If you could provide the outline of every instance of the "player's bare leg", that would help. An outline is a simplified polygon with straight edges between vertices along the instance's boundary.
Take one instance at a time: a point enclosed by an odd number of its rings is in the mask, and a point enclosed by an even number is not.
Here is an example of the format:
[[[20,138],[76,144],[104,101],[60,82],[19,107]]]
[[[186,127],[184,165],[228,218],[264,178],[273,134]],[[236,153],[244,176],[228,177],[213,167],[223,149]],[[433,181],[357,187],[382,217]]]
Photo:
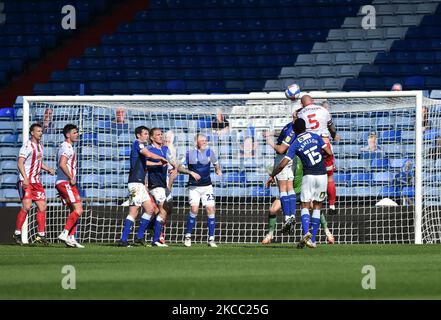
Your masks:
[[[15,244],[19,245],[23,245],[21,238],[22,228],[28,214],[32,206],[32,199],[23,199],[22,202],[22,206],[18,214],[17,214],[15,231],[13,237]]]
[[[48,246],[49,244],[45,234],[46,219],[46,215],[47,205],[45,200],[41,201],[36,201],[37,209],[36,218],[38,231],[35,240],[36,243],[39,243]]]
[[[278,213],[281,209],[281,203],[279,199],[276,199],[272,204],[269,210],[268,223],[268,231],[265,237],[261,242],[263,244],[270,244],[272,241],[274,237],[274,232],[276,227],[277,219],[277,215]]]

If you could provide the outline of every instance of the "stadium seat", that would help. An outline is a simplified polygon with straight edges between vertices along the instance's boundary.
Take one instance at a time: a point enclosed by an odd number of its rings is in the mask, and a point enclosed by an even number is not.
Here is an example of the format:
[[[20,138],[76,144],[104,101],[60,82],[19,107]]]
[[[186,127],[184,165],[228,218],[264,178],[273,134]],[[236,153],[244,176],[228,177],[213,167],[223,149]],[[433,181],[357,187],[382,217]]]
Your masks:
[[[0,134],[11,134],[15,133],[16,127],[16,123],[10,120],[2,120],[4,121],[0,121]]]
[[[18,179],[18,175],[16,174],[2,174],[0,180],[0,188],[4,189],[9,188],[15,188],[17,185]]]
[[[336,186],[349,186],[351,179],[351,174],[347,173],[335,173],[334,175],[334,179]]]
[[[379,186],[389,185],[392,180],[393,180],[394,176],[392,173],[388,172],[376,172],[378,173],[373,173],[372,178],[372,185]]]
[[[83,175],[81,178],[81,184],[82,188],[101,188],[101,178],[102,176],[95,174],[89,174],[87,175]]]
[[[440,131],[437,127],[436,129],[429,129],[424,131],[424,140],[430,140],[434,141],[439,135],[440,137]]]
[[[355,173],[351,174],[351,183],[350,181],[351,186],[368,186],[371,184],[372,178],[372,174],[368,173]]]
[[[4,160],[2,161],[0,161],[0,170],[3,174],[8,173],[16,173],[18,169],[17,168],[17,163],[16,161]]]
[[[387,170],[389,167],[389,160],[387,159],[373,159],[371,163],[370,169],[378,171],[379,170]]]
[[[401,131],[399,130],[387,130],[389,131],[385,131],[381,132],[379,142],[382,143],[401,142]]]
[[[1,156],[2,160],[17,160],[20,148],[6,147],[1,146],[2,149],[1,154],[2,152]]]
[[[12,134],[1,134],[0,137],[0,145],[5,146],[3,147],[11,146],[15,146],[17,143],[18,139],[18,135]]]
[[[15,112],[14,108],[0,108],[0,120],[5,120],[12,121],[14,118]],[[1,124],[4,121],[0,121]],[[0,131],[2,128],[3,127],[0,127]]]
[[[415,188],[413,187],[403,187],[401,191],[401,195],[404,197],[411,197],[411,198],[415,197]]]
[[[394,198],[395,197],[400,197],[400,190],[398,187],[390,186],[384,186],[380,188],[379,196],[384,198],[386,197],[390,198],[390,197]]]

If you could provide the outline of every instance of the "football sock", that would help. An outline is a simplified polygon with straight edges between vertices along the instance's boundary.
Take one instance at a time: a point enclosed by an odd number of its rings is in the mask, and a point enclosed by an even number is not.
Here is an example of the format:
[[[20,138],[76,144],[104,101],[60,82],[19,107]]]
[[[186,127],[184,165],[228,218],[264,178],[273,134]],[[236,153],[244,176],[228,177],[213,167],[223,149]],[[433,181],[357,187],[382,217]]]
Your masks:
[[[141,218],[140,220],[140,224],[138,229],[137,236],[138,239],[144,239],[145,235],[145,232],[150,221],[152,215],[150,214],[144,213]]]
[[[289,211],[291,216],[295,216],[296,204],[296,194],[294,190],[292,190],[288,192],[289,206]]]
[[[328,182],[327,187],[327,192],[329,199],[329,205],[331,206],[335,205],[336,201],[336,190],[335,181],[331,181],[333,182]]]
[[[215,214],[211,214],[209,215],[208,216],[208,224],[209,238],[214,237],[215,227]]]
[[[45,212],[43,211],[39,211],[36,213],[36,217],[38,228],[37,226],[38,233],[40,236],[44,236],[45,235],[46,217]]]
[[[67,220],[66,224],[64,229],[70,231],[71,231],[73,227],[74,227],[77,222],[79,218],[79,216],[77,212],[76,211],[72,211],[68,217]]]
[[[320,215],[320,222],[323,229],[327,229],[327,221],[324,214],[322,212]]]
[[[159,242],[160,235],[162,231],[163,221],[163,219],[159,216],[156,217],[155,228],[154,233],[153,242]]]
[[[302,210],[301,208],[301,215],[302,225],[303,235],[305,235],[308,231],[309,233],[310,216],[309,211],[307,208],[303,208]]]
[[[16,222],[16,226],[15,233],[16,235],[21,234],[22,227],[26,218],[28,212],[23,209],[21,209],[18,214],[17,217]]]
[[[285,192],[281,192],[280,194],[280,198],[282,209],[283,215],[285,216],[289,216],[290,214],[290,204],[288,194]]]
[[[187,219],[186,234],[187,235],[191,235],[191,234],[196,222],[197,215],[191,212],[188,215]]]
[[[122,231],[121,241],[127,241],[129,235],[134,224],[135,220],[132,216],[128,215],[125,220],[124,222],[123,233]]]
[[[311,219],[312,229],[311,234],[312,232],[312,239],[311,237],[312,242],[316,242],[316,236],[320,227],[320,210],[318,209],[313,210],[313,211]]]
[[[272,234],[274,233],[277,221],[277,216],[275,215],[269,215],[268,220],[268,233]]]

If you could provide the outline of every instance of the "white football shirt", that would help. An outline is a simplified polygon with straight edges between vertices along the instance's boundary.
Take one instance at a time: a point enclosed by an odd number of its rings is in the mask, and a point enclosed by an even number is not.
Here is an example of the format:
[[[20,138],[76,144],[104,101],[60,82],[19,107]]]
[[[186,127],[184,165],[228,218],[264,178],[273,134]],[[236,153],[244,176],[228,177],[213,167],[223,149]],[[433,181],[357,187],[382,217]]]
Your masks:
[[[76,177],[77,165],[76,154],[74,150],[72,145],[66,141],[64,141],[60,146],[59,151],[58,149],[57,164],[57,180],[56,182],[57,184],[62,181],[69,181],[69,179],[64,173],[61,169],[59,165],[61,157],[61,156],[65,156],[67,159],[67,167],[70,175],[74,178]]]
[[[24,164],[26,176],[27,176],[29,183],[40,183],[40,175],[43,157],[43,148],[40,143],[35,143],[30,140],[28,140],[21,148],[19,152],[19,157],[24,158],[25,160]],[[24,178],[20,172],[19,176],[19,180],[23,182]]]
[[[316,105],[312,104],[303,108],[297,112],[297,117],[303,119],[306,123],[306,131],[315,133],[321,136],[325,136],[329,137],[330,133],[328,127],[328,126],[332,125],[332,120],[331,116],[329,112],[326,108]]]

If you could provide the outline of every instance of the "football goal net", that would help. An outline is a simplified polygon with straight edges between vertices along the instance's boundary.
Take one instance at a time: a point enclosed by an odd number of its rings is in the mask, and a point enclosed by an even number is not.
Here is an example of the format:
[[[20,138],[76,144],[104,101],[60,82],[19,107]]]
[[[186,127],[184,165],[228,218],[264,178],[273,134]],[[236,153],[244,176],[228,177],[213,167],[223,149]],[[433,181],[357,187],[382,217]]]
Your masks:
[[[23,115],[23,140],[28,139],[29,124],[46,120],[43,139],[44,160],[48,166],[56,168],[57,148],[63,140],[62,128],[70,122],[79,126],[80,140],[75,147],[78,160],[78,174],[77,185],[83,199],[84,214],[80,219],[76,235],[82,242],[116,242],[120,237],[123,222],[128,213],[127,201],[128,197],[127,183],[130,164],[130,148],[135,138],[134,129],[139,126],[161,129],[174,157],[180,162],[187,150],[194,148],[195,135],[200,132],[207,136],[210,148],[217,154],[223,173],[222,177],[212,174],[216,205],[216,240],[221,243],[257,243],[265,236],[269,206],[279,195],[278,187],[265,188],[264,184],[273,165],[275,152],[263,137],[263,131],[277,132],[292,120],[291,115],[299,106],[299,102],[290,102],[281,92],[233,95],[85,96],[24,96]],[[402,92],[358,92],[336,93],[310,92],[317,105],[327,100],[339,137],[332,145],[336,160],[334,178],[337,188],[337,215],[329,215],[327,199],[322,209],[337,243],[424,243],[441,241],[441,153],[441,101],[425,99],[419,91]],[[180,173],[174,181],[169,205],[170,212],[165,231],[165,239],[171,242],[181,242],[184,236],[186,219],[189,209],[187,184],[188,176]],[[62,205],[55,188],[55,177],[42,173],[42,180],[48,201],[47,220],[47,238],[54,242],[64,226],[69,210]],[[207,238],[206,216],[201,207],[194,233],[196,242],[204,242]],[[23,230],[23,241],[33,242],[36,234],[35,209],[29,215]],[[275,242],[291,242],[300,240],[300,210],[298,204],[296,213],[297,225],[294,235],[283,235],[276,231]],[[326,241],[323,229],[318,238],[320,242]],[[283,214],[279,214],[277,230],[281,227]]]

